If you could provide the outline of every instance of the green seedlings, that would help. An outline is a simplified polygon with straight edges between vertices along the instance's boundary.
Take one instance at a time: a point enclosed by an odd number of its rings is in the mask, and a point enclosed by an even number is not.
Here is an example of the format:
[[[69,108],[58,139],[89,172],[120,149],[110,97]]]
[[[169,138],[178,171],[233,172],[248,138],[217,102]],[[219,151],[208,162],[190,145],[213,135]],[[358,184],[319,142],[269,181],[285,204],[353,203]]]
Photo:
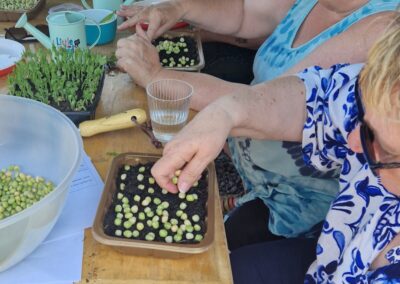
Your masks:
[[[22,173],[18,166],[8,166],[10,167],[0,170],[0,220],[4,219],[18,213],[34,204],[50,193],[54,188],[54,184],[41,177],[35,177]]]
[[[120,177],[121,180],[125,180],[127,176],[128,175],[124,173],[124,175],[123,173]]]
[[[94,99],[104,73],[104,67],[107,61],[106,56],[94,54],[88,49],[76,49],[73,53],[62,48],[57,49],[54,47],[50,50],[41,48],[34,52],[27,50],[24,54],[22,59],[17,63],[14,71],[8,78],[9,93],[12,95],[22,97],[33,99],[52,106],[62,111],[82,111],[90,109],[95,102]]]
[[[25,11],[29,10],[33,8],[38,4],[39,0],[2,0],[0,3],[0,10],[13,11]]]
[[[115,236],[122,236],[122,231],[118,229],[116,230],[115,231]]]

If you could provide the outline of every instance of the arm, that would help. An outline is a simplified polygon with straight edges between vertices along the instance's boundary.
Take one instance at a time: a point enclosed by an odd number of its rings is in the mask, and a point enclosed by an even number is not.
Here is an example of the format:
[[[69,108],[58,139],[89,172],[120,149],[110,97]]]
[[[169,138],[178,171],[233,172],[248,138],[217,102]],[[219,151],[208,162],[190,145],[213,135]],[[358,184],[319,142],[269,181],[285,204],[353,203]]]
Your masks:
[[[301,141],[303,127],[306,115],[305,108],[305,87],[302,81],[296,77],[285,77],[273,81],[269,83],[253,86],[244,91],[242,90],[232,95],[224,96],[208,106],[195,117],[164,149],[163,156],[153,167],[152,173],[160,186],[172,192],[177,192],[176,186],[171,183],[170,178],[177,169],[183,168],[178,185],[180,191],[187,191],[204,169],[218,154],[222,148],[228,135],[239,136],[247,136],[259,139],[268,139],[294,141]]]
[[[125,29],[136,26],[139,22],[150,22],[147,33],[151,39],[157,37],[170,28],[179,20],[184,20],[203,29],[220,34],[229,35],[245,38],[253,38],[264,37],[268,35],[272,32],[294,2],[293,0],[212,0],[174,0],[147,7],[141,7],[139,3],[130,7],[124,7],[118,13],[118,15],[130,18],[118,28]]]
[[[162,79],[179,79],[187,82],[192,85],[195,91],[191,101],[191,108],[198,110],[203,108],[213,101],[222,96],[236,92],[244,92],[250,88],[248,85],[233,83],[228,82],[206,74],[191,72],[185,72],[166,69],[162,68],[159,59],[158,53],[156,49],[150,42],[143,30],[139,26],[136,35],[122,39],[117,42],[116,56],[118,60],[117,64],[122,69],[129,73],[135,82],[141,86],[145,87],[149,82]]]

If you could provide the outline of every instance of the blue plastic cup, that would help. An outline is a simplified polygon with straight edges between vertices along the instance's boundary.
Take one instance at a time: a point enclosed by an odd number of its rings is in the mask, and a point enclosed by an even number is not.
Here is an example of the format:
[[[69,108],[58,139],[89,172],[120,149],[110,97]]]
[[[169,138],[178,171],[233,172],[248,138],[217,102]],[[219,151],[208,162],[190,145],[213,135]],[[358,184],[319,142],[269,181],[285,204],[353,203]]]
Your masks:
[[[103,45],[111,42],[115,39],[117,26],[117,17],[115,13],[111,19],[104,23],[100,23],[103,19],[112,13],[112,10],[102,9],[90,9],[86,10],[79,11],[87,17],[85,18],[93,21],[85,20],[85,27],[87,42],[89,44],[93,44],[96,40],[98,36],[98,32],[97,27],[92,21],[96,22],[99,24],[101,33],[100,38],[97,45]]]

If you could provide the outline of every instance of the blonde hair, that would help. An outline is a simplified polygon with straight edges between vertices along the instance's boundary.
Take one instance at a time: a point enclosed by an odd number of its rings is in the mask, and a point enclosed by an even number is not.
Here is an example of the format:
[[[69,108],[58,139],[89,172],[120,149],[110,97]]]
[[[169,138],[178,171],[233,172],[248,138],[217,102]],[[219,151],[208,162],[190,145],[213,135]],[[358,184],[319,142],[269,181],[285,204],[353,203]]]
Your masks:
[[[386,116],[393,119],[400,120],[400,16],[398,16],[390,26],[383,36],[377,41],[369,52],[367,62],[360,75],[360,86],[362,93],[362,99],[366,108],[373,109]]]

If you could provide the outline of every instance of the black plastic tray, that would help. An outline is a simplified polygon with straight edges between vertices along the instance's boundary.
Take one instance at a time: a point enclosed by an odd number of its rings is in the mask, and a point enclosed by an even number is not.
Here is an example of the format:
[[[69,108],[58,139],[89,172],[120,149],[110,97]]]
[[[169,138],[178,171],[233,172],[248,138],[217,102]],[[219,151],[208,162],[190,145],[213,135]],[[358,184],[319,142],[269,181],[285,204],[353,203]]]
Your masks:
[[[73,123],[78,126],[81,122],[88,120],[94,119],[95,117],[95,112],[101,96],[104,84],[104,81],[106,76],[104,71],[100,79],[100,82],[96,91],[95,97],[91,106],[90,105],[86,111],[74,111],[62,112],[69,118],[70,118]]]

